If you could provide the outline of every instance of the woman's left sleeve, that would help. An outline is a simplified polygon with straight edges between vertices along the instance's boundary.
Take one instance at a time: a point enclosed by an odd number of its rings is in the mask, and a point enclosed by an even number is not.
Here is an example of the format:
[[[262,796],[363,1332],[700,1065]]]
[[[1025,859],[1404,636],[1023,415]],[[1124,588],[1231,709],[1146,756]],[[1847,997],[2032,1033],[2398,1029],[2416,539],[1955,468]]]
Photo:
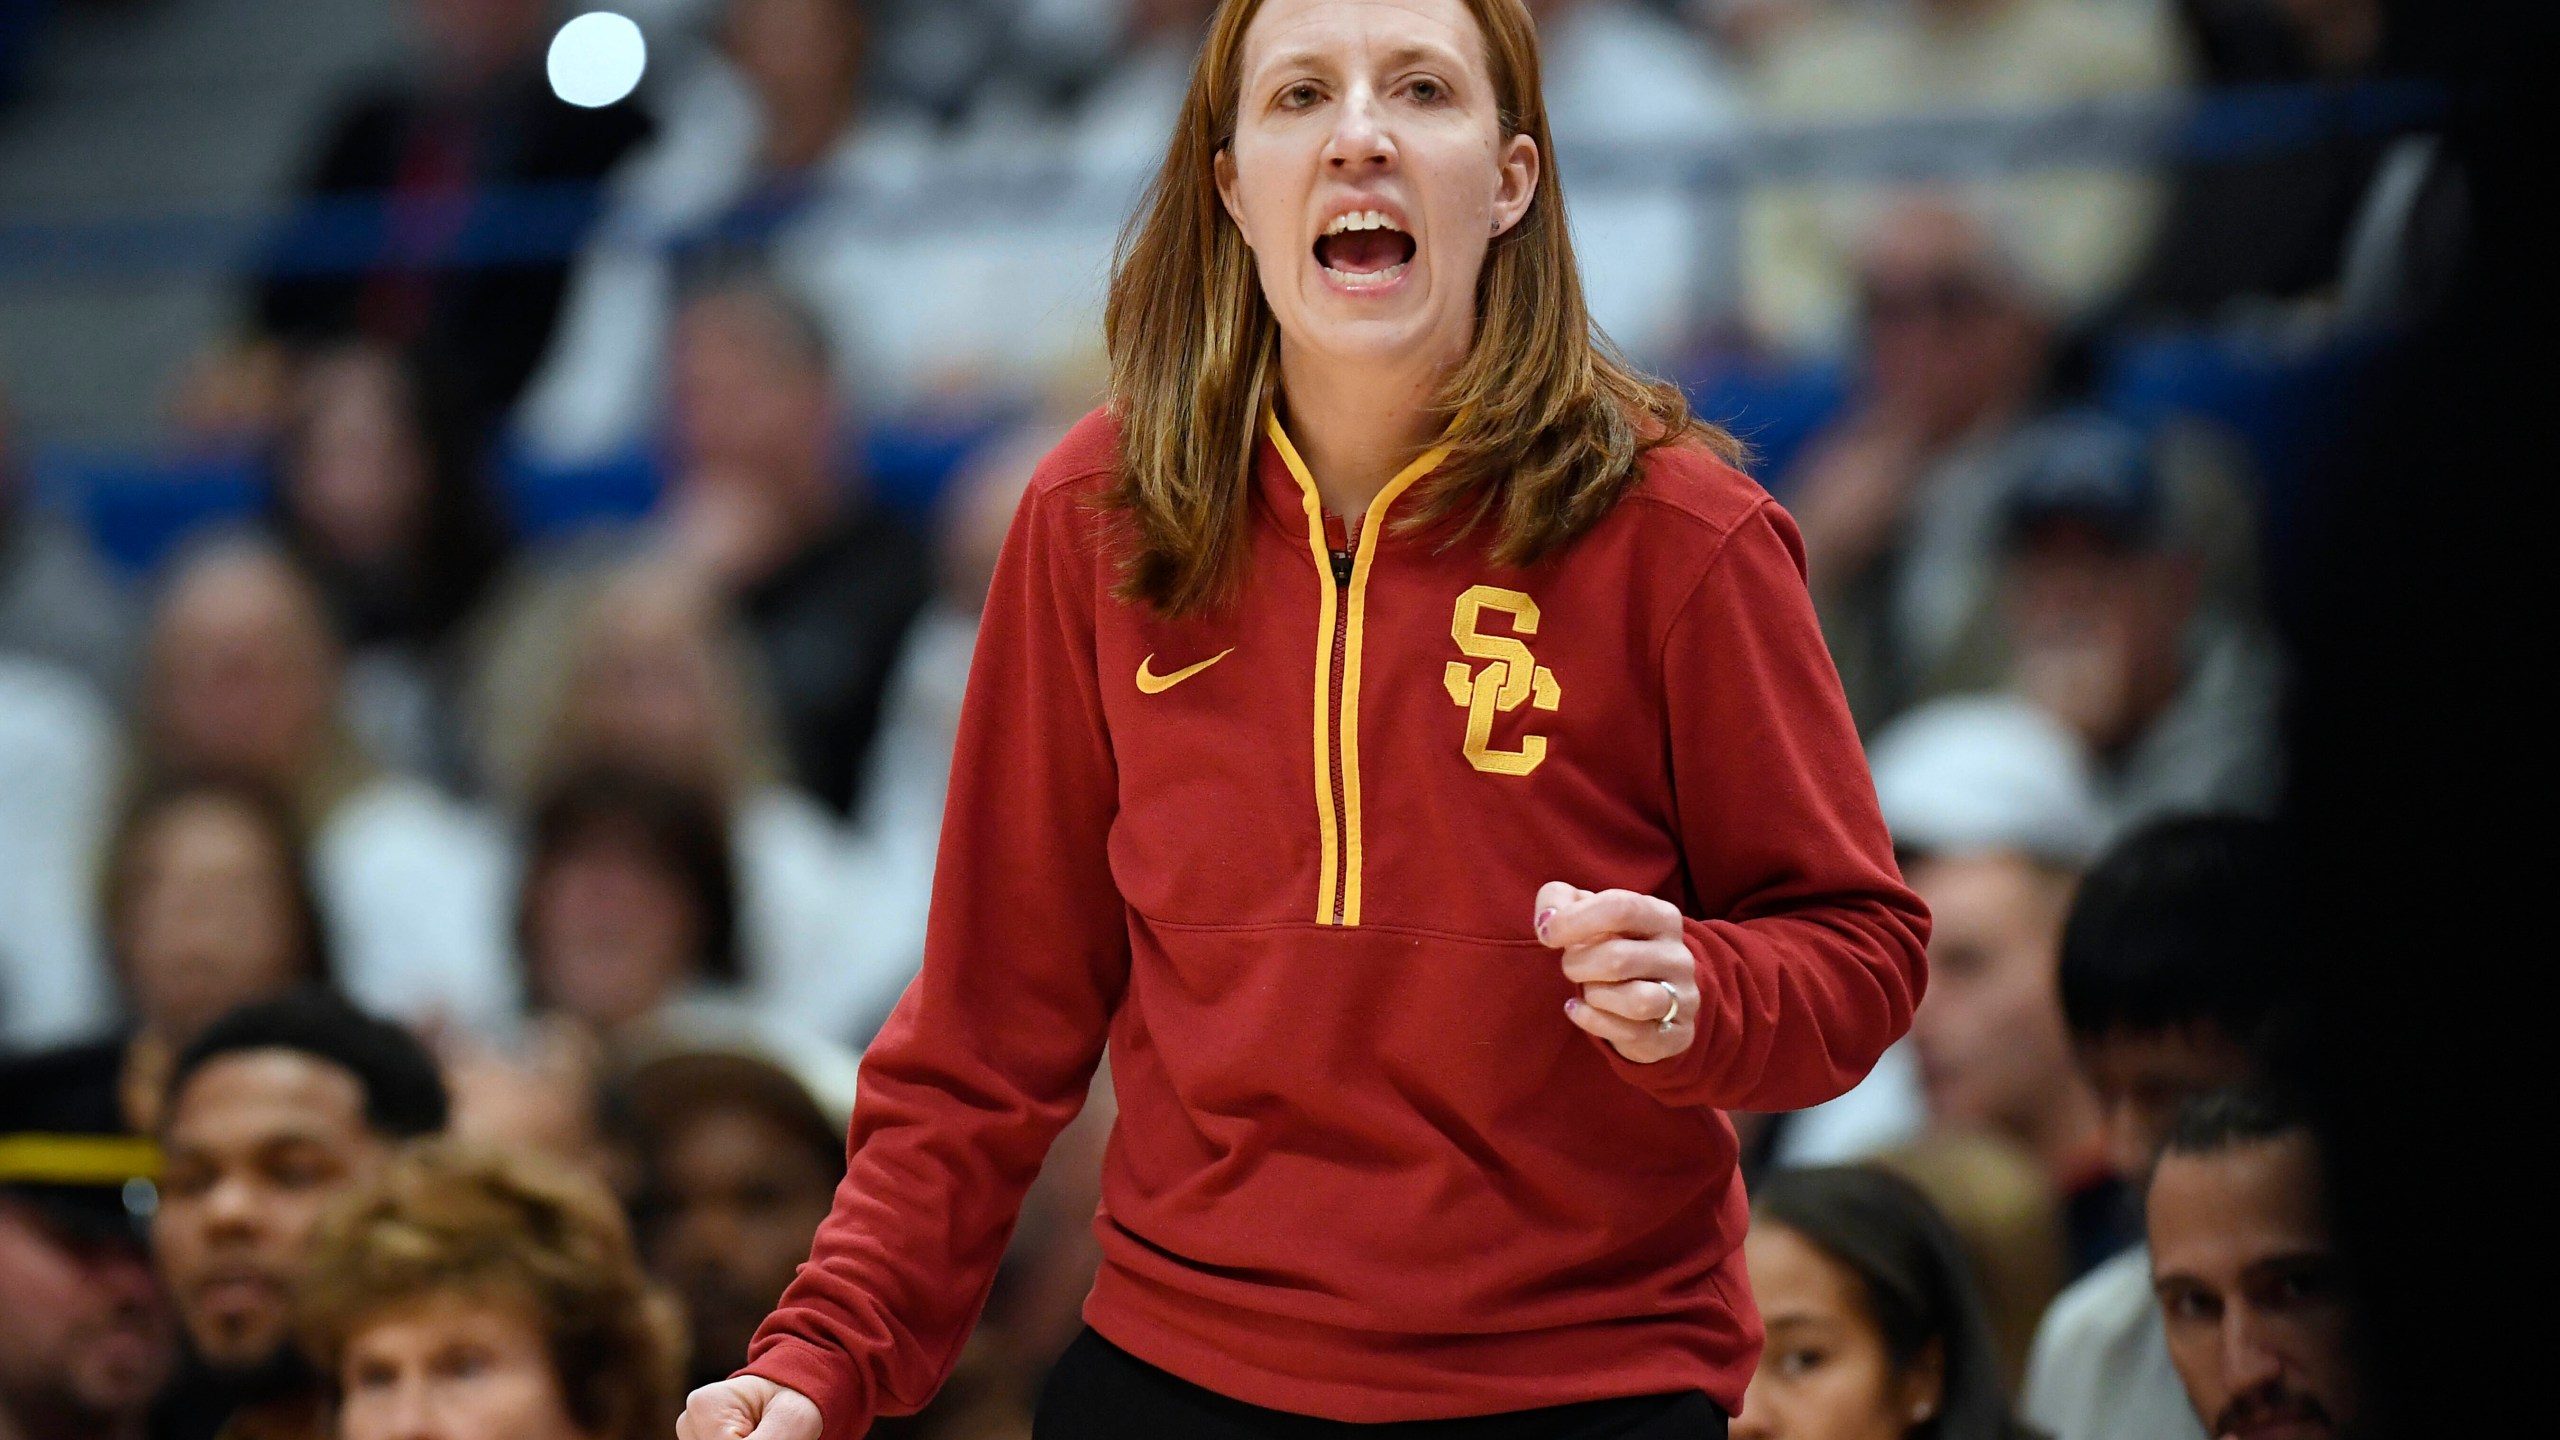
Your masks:
[[[1766,501],[1734,529],[1667,631],[1662,667],[1674,803],[1688,882],[1684,927],[1701,994],[1695,1042],[1681,1054],[1647,1066],[1610,1054],[1622,1073],[1669,1104],[1774,1112],[1818,1104],[1851,1089],[1908,1028],[1925,984],[1929,914],[1900,876],[1861,747],[1806,589],[1802,546],[1790,516]]]

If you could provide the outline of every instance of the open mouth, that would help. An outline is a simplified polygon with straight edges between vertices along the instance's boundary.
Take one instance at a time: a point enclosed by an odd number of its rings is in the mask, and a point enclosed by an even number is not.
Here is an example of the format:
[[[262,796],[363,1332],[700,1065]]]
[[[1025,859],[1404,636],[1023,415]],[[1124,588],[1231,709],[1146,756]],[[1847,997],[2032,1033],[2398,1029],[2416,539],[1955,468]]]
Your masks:
[[[1314,258],[1334,282],[1353,289],[1390,284],[1404,274],[1416,252],[1416,241],[1383,212],[1371,210],[1347,212],[1334,218],[1314,244]]]

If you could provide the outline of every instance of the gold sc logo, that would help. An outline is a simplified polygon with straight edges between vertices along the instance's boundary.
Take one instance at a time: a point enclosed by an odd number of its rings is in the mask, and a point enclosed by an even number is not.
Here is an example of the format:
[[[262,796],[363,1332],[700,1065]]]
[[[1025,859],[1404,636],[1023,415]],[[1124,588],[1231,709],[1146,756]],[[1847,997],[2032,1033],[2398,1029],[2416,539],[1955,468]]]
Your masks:
[[[1444,668],[1444,685],[1453,702],[1469,712],[1462,754],[1479,771],[1520,777],[1534,771],[1547,755],[1548,739],[1542,735],[1525,735],[1516,751],[1490,748],[1493,715],[1517,710],[1525,701],[1544,711],[1557,711],[1561,690],[1551,670],[1539,664],[1520,636],[1535,635],[1541,622],[1538,604],[1525,593],[1481,584],[1465,591],[1456,601],[1451,633],[1463,654],[1489,663],[1472,672],[1467,664],[1452,660]],[[1487,635],[1478,630],[1481,613],[1490,609],[1510,615],[1513,635]]]

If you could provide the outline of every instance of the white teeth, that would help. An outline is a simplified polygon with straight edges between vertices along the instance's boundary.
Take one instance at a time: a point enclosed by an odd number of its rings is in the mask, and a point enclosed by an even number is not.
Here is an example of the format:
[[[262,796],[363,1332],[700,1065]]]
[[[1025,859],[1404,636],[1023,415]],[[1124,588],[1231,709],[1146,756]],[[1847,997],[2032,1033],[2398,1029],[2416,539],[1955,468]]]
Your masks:
[[[1399,228],[1390,218],[1381,212],[1371,210],[1339,214],[1329,223],[1324,232],[1328,236],[1345,232]]]
[[[1389,283],[1398,278],[1409,268],[1410,261],[1398,263],[1384,270],[1373,272],[1348,272],[1328,266],[1322,267],[1327,275],[1340,284],[1350,288],[1369,288]]]

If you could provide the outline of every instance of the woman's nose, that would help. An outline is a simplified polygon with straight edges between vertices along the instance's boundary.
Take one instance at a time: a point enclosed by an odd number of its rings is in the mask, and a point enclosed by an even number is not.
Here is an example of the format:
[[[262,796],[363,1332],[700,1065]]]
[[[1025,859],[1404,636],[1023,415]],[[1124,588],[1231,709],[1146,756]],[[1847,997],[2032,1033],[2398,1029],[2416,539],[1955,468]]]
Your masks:
[[[1384,168],[1394,163],[1394,145],[1376,109],[1377,99],[1364,90],[1347,96],[1337,112],[1337,119],[1326,145],[1325,160],[1336,171]]]

